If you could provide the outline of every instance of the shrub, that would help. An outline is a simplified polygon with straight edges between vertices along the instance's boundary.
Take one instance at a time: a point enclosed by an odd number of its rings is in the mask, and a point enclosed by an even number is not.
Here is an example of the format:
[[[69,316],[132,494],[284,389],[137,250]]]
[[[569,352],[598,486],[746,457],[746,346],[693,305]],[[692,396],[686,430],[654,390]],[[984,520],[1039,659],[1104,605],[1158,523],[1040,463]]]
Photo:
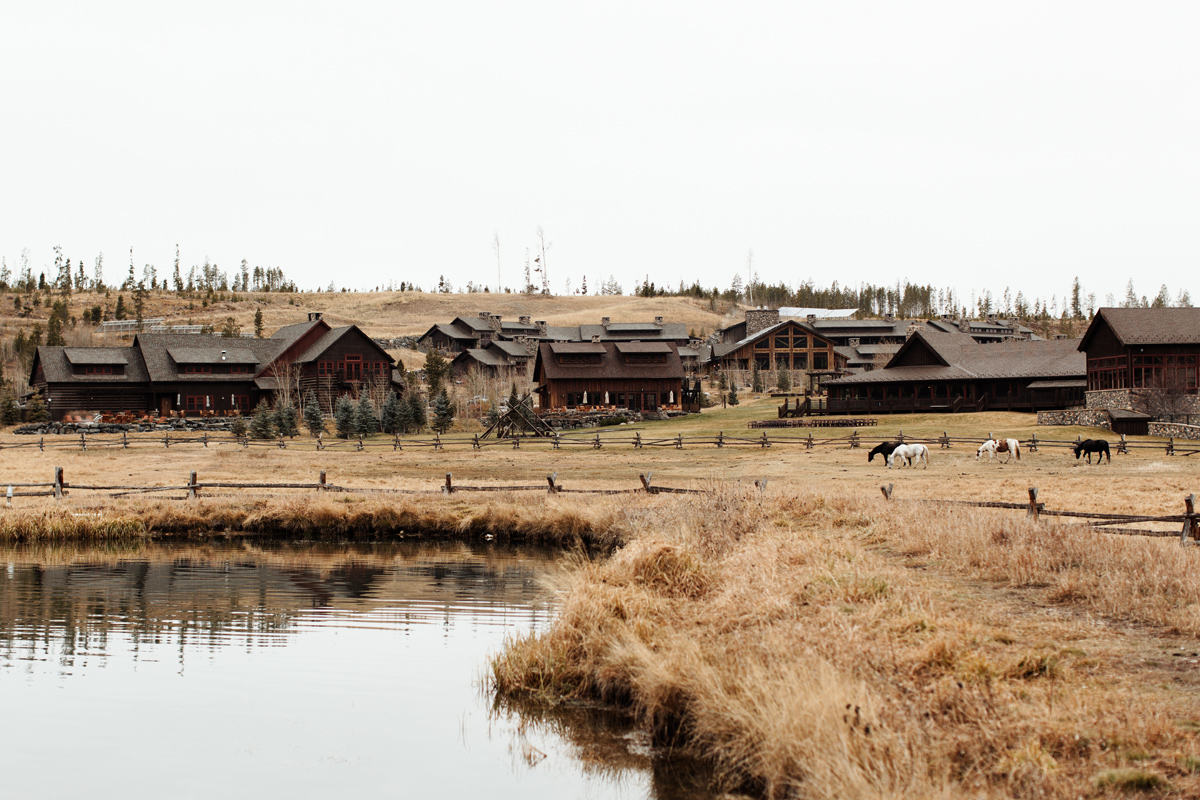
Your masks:
[[[289,402],[284,402],[276,411],[274,421],[277,432],[280,437],[285,437],[292,438],[299,434],[299,416],[294,406]]]

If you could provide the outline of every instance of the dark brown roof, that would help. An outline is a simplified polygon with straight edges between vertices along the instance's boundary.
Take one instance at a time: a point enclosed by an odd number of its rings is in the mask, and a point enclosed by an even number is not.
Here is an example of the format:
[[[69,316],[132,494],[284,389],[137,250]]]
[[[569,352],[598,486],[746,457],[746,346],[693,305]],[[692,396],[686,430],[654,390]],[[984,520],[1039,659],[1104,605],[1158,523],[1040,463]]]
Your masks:
[[[65,347],[61,350],[69,363],[76,365],[113,365],[129,363],[131,347]]]
[[[1085,349],[1094,333],[1100,325],[1107,324],[1119,341],[1125,345],[1166,344],[1200,344],[1200,308],[1100,308],[1078,346],[1081,350]]]
[[[234,348],[252,352],[260,369],[287,346],[288,339],[262,338],[228,338],[217,335],[187,334],[158,334],[140,333],[135,336],[133,346],[139,350],[145,363],[149,379],[153,382],[166,382],[184,380],[202,380],[206,382],[244,382],[250,379],[244,374],[207,373],[202,375],[181,375],[176,367],[178,363],[170,354],[171,349],[189,351],[189,357],[197,357],[190,351],[204,350],[214,354],[214,360],[205,363],[217,363],[220,359],[220,351]]]
[[[137,350],[133,347],[107,348],[95,348],[111,352],[99,361],[68,361],[65,351],[78,351],[84,349],[46,346],[38,346],[31,370],[31,375],[36,373],[37,368],[40,364],[47,383],[92,383],[115,384],[144,383],[148,381],[146,368]],[[72,364],[125,365],[123,374],[93,375],[77,374],[72,371]],[[111,360],[119,357],[124,358],[124,361]]]
[[[915,333],[902,350],[919,345],[918,336],[938,355],[947,361],[946,365],[888,367],[829,381],[829,385],[844,385],[966,379],[1012,379],[1065,377],[1081,378],[1086,376],[1085,356],[1077,351],[1077,340],[1070,339],[1042,341],[1011,340],[989,344],[961,343],[965,336],[924,332]]]
[[[619,353],[668,353],[672,352],[670,344],[665,342],[618,342],[614,345]]]
[[[614,379],[669,380],[681,380],[684,374],[683,364],[673,343],[664,343],[670,349],[666,356],[666,363],[646,364],[627,364],[617,350],[618,343],[581,343],[568,346],[575,347],[587,346],[600,349],[586,351],[572,350],[564,351],[569,353],[590,352],[603,352],[599,363],[583,364],[560,364],[556,355],[565,352],[557,349],[564,345],[545,343],[539,346],[534,375],[535,382],[542,383],[549,380],[577,379],[592,380]]]
[[[300,339],[303,335],[316,326],[328,325],[322,319],[315,319],[315,320],[283,326],[272,334],[271,339],[282,341],[289,345]],[[280,353],[285,348],[281,348]]]
[[[355,324],[331,329],[294,359],[295,363],[301,364],[315,361],[327,350],[342,338],[352,332],[357,332],[372,347],[376,350],[390,363],[395,360],[371,338],[366,336]]]
[[[487,348],[466,348],[452,360],[451,364],[464,367],[469,366],[468,362],[476,362],[483,365],[493,367],[504,367],[511,366],[511,362],[506,358],[504,353],[493,351]]]
[[[258,356],[248,349],[243,348],[218,350],[211,348],[179,347],[167,347],[167,353],[178,364],[214,364],[223,362],[234,364],[258,364]]]
[[[556,354],[570,353],[571,354],[588,354],[605,353],[606,349],[603,343],[585,342],[558,342],[549,344],[550,351]]]

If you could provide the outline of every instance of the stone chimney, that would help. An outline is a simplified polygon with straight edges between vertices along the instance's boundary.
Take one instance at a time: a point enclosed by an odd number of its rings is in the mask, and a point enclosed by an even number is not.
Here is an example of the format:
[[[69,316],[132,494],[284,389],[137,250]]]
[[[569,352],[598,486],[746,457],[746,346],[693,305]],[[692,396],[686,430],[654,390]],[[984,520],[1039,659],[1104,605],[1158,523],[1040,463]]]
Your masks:
[[[537,321],[534,323],[537,328],[539,336],[547,336],[547,322],[543,320],[544,321]]]
[[[490,319],[491,315],[490,312],[484,311],[479,311],[477,316],[481,319],[486,320]]]
[[[664,322],[664,317],[662,316],[655,316],[654,319],[654,323],[658,325],[662,325]]]
[[[322,312],[309,312],[307,316],[310,322],[321,320],[322,316]]]
[[[887,322],[895,322],[895,315],[889,312],[884,314],[884,320]]]
[[[960,331],[969,333],[971,327],[970,320],[966,317],[960,317],[958,320],[958,326]]]
[[[906,331],[906,338],[910,338],[915,333],[919,331],[923,331],[926,327],[915,322],[908,325]]]
[[[531,357],[536,356],[538,345],[537,339],[524,335],[518,335],[514,337],[514,342],[525,349],[526,353]]]
[[[501,332],[501,315],[489,315],[488,322],[493,331]]]
[[[807,324],[811,326],[815,324],[816,318],[816,314],[806,314],[806,320]]]
[[[527,326],[531,324],[531,316],[527,315],[521,315],[519,319],[520,324]]]
[[[600,343],[601,339],[599,334],[593,334],[591,337],[591,342],[594,343]]]
[[[861,341],[860,337],[850,337],[848,340],[848,344],[851,348],[855,348],[859,347]]]
[[[601,325],[607,327],[610,323],[611,319],[607,316],[601,317]]]
[[[746,336],[749,337],[760,331],[770,327],[776,324],[780,321],[780,317],[778,309],[767,309],[761,307],[753,310],[747,310],[745,313],[746,329]]]

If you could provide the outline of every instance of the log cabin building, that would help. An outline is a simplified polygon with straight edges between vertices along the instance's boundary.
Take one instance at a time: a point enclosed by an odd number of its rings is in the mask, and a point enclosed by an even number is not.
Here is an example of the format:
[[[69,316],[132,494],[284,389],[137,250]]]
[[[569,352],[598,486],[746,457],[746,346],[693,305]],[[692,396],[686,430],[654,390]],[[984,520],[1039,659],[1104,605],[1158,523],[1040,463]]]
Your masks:
[[[781,321],[778,309],[757,309],[745,311],[745,320],[715,333],[708,364],[711,368],[719,370],[749,370],[755,363],[760,371],[772,371],[782,369],[805,373],[809,384],[806,388],[817,390],[823,381],[844,374],[846,358],[837,352],[834,341],[818,332],[810,323],[790,319]]]
[[[1100,308],[1077,346],[1086,359],[1087,408],[1147,412],[1152,416],[1165,419],[1200,413],[1200,308]]]
[[[607,406],[635,411],[649,411],[680,405],[684,371],[675,342],[605,342],[594,340],[590,342],[566,342],[542,343],[538,349],[533,378],[541,412],[590,406]]]
[[[490,341],[486,347],[472,347],[462,350],[451,362],[451,369],[456,379],[461,381],[472,369],[489,378],[513,379],[529,377],[529,368],[536,355],[538,342],[534,339],[522,335],[516,337],[514,341],[500,340]]]
[[[914,331],[884,368],[840,378],[828,382],[828,412],[848,414],[1002,410],[1023,411],[1062,409],[1084,402],[1085,362],[1078,350],[1078,340],[1012,340],[981,345],[967,332]]]
[[[500,315],[480,312],[474,317],[457,317],[449,323],[433,325],[417,342],[419,348],[439,350],[447,354],[457,354],[469,349],[485,349],[492,341],[516,341],[524,337],[536,343],[547,342],[590,342],[598,335],[601,341],[668,341],[680,346],[688,344],[689,336],[684,323],[667,323],[661,315],[648,322],[614,322],[608,317],[602,317],[600,323],[575,326],[550,326],[544,321],[534,321],[528,316],[521,316],[517,322],[504,321]]]
[[[139,333],[128,347],[38,347],[31,368],[30,387],[41,391],[53,420],[68,414],[112,413],[206,415],[250,412],[262,398],[273,404],[284,380],[303,396],[312,390],[327,411],[340,394],[354,395],[374,380],[396,386],[394,359],[355,325],[332,327],[316,312],[305,322],[283,327],[269,338],[229,338],[217,335]]]

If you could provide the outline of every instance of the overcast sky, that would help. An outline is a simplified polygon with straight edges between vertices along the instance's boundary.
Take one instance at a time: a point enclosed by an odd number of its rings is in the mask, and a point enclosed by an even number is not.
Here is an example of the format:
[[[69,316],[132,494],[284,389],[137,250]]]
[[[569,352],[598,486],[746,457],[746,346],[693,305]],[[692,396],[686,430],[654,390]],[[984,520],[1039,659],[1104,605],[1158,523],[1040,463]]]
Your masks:
[[[5,3],[0,14],[0,252],[11,267],[27,247],[36,270],[53,262],[53,244],[89,264],[103,250],[109,281],[148,262],[167,272],[179,243],[185,268],[209,258],[228,270],[240,263],[281,267],[302,286],[370,287],[405,280],[430,288],[442,273],[456,286],[498,281],[492,234],[500,236],[503,282],[517,285],[539,225],[552,243],[548,273],[555,293],[612,275],[629,290],[648,273],[657,284],[696,280],[725,288],[753,250],[755,269],[763,281],[894,284],[897,280],[1062,296],[1076,274],[1090,292],[1123,296],[1126,280],[1151,297],[1162,283],[1198,294],[1200,183],[1200,4],[1075,3],[399,3]]]

